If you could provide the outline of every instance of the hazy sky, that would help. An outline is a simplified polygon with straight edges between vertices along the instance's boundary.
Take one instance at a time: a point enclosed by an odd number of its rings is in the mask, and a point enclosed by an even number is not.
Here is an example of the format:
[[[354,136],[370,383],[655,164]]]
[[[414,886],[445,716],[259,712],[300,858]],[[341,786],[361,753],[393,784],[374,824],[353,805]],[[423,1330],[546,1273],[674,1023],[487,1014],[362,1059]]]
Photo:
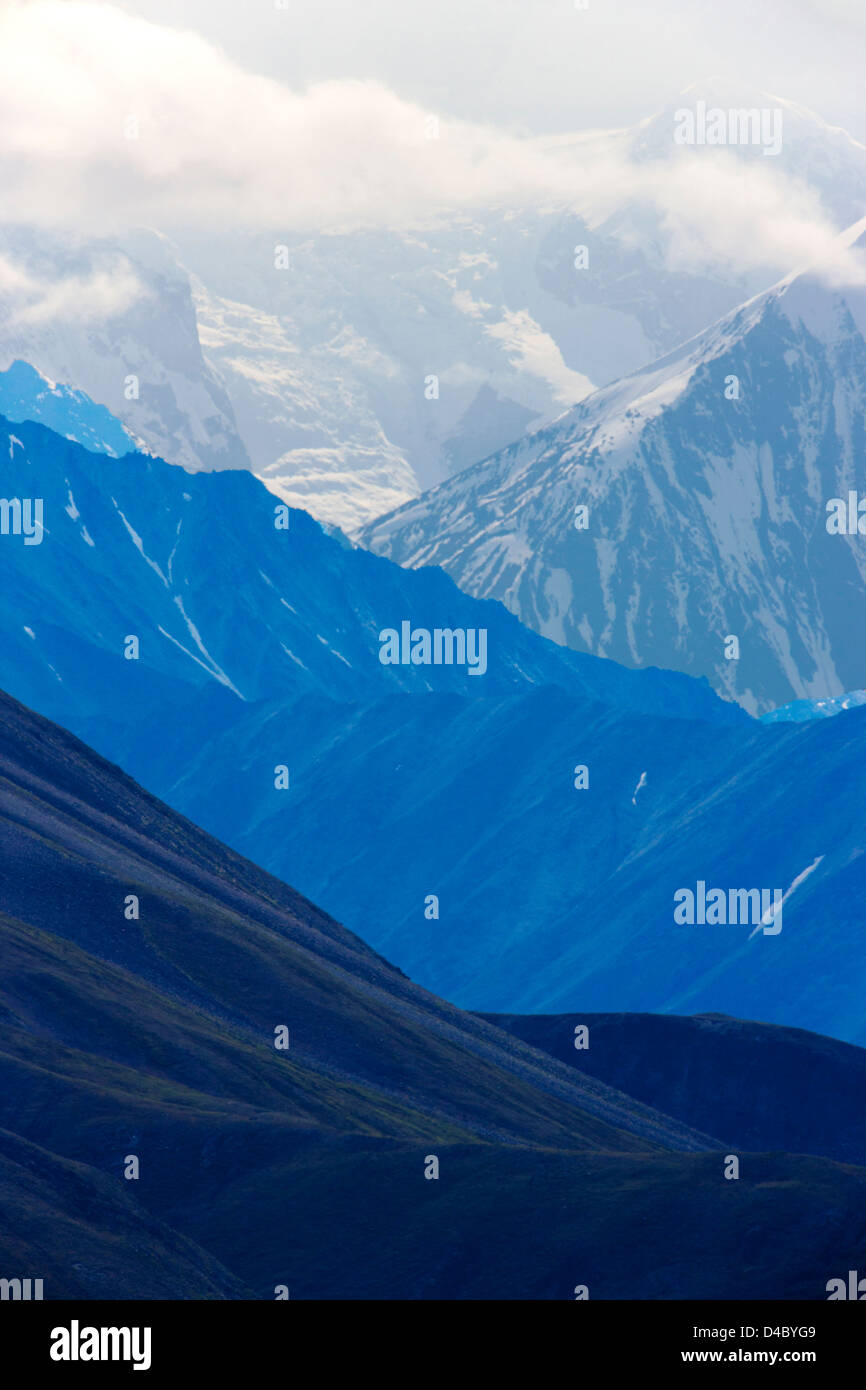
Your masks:
[[[578,11],[573,0],[287,0],[283,9],[270,0],[120,0],[127,12],[177,27],[190,27],[213,40],[241,66],[298,87],[328,78],[377,78],[411,101],[474,121],[489,121],[516,131],[547,132],[591,125],[629,123],[656,110],[684,86],[714,74],[737,78],[811,107],[866,142],[866,104],[863,100],[863,71],[866,58],[866,0],[670,0],[589,0],[589,9]]]
[[[807,106],[866,137],[866,114],[858,112],[866,18],[866,0],[822,0],[820,13],[810,0],[709,4],[702,0],[667,0],[663,6],[620,0],[591,0],[585,12],[568,0],[366,0],[289,0],[286,9],[266,0],[0,0],[0,221],[78,227],[100,236],[141,224],[167,231],[232,227],[303,233],[368,226],[420,227],[431,217],[485,209],[574,207],[592,224],[628,203],[649,237],[659,224],[675,261],[784,271],[831,256],[834,274],[864,276],[866,266],[833,243],[838,227],[822,201],[810,136],[774,160],[758,152],[741,160],[721,149],[675,147],[671,124],[665,160],[642,160],[619,138],[547,142],[539,134],[629,125],[667,105],[685,86],[717,73],[736,84],[730,105],[749,104],[751,85]],[[863,170],[845,153],[838,178],[856,190],[844,218],[859,217]],[[31,293],[20,265],[0,262],[0,292]]]

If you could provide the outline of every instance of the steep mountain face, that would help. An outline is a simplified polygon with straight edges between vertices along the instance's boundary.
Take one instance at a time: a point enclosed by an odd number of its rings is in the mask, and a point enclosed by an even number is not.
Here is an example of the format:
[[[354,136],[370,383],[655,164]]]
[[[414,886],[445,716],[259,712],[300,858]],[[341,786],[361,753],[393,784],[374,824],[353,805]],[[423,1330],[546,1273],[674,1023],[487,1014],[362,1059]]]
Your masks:
[[[864,1254],[860,1222],[866,1172],[819,1159],[756,1154],[721,1199],[725,1157],[715,1142],[422,991],[312,904],[174,814],[68,734],[3,696],[0,700],[0,858],[5,885],[0,973],[0,1261],[4,1270],[45,1279],[45,1297],[271,1297],[282,1284],[296,1297],[572,1297],[575,1283],[587,1283],[593,1297],[825,1297],[826,1279]],[[633,1259],[621,1260],[622,1241],[637,1222],[645,1236]],[[119,1282],[113,1247],[134,1228]],[[742,1267],[743,1231],[755,1253]],[[438,1180],[424,1181],[435,1157]]]
[[[189,282],[164,237],[143,230],[122,240],[84,240],[56,229],[46,232],[28,226],[0,228],[0,370],[22,358],[53,382],[65,383],[108,409],[133,436],[162,457],[190,469],[249,468],[250,460],[237,432],[231,404],[219,378],[203,357]]]
[[[281,275],[273,271],[274,286],[262,292],[256,307],[217,296],[196,279],[194,289],[199,336],[209,362],[218,370],[230,393],[236,418],[257,475],[281,498],[347,530],[415,495],[420,489],[405,453],[388,439],[362,382],[346,368],[353,352],[377,361],[377,354],[358,338],[341,334],[336,342],[311,342],[288,313],[274,314],[271,303]]]
[[[858,533],[835,534],[828,508],[864,487],[863,458],[866,442],[866,291],[832,289],[811,272],[782,281],[655,365],[591,396],[554,425],[522,440],[363,530],[363,543],[406,566],[442,565],[468,593],[500,599],[529,626],[575,649],[593,651],[633,667],[653,663],[707,677],[717,690],[757,713],[796,699],[833,697],[866,684],[866,654],[849,613],[863,598],[866,564]],[[863,224],[856,225],[840,249],[859,248]]]
[[[797,1028],[782,1028],[711,1013],[686,1017],[639,1014],[584,1014],[564,1015],[485,1015],[489,1021],[586,1074],[628,1092],[698,1128],[711,1116],[713,1128],[738,1150],[810,1153],[862,1165],[866,1156],[866,1131],[862,1103],[866,1074],[866,1051]],[[577,1029],[588,1030],[580,1039],[586,1046],[576,1047]]]

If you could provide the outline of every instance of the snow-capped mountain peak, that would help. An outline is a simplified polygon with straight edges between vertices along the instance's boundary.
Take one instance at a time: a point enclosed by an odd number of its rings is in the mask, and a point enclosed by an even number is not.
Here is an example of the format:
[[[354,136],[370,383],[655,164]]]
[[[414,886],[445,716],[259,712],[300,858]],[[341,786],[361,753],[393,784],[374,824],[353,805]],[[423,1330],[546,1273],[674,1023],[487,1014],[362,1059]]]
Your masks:
[[[555,422],[365,529],[363,542],[405,565],[441,564],[470,593],[502,600],[527,624],[558,641],[633,665],[656,664],[707,676],[717,689],[757,713],[797,698],[833,697],[866,684],[866,655],[848,614],[866,590],[866,561],[858,534],[833,529],[830,515],[854,494],[866,498],[866,339],[866,288],[829,283],[824,261],[800,274],[788,276],[650,367],[599,391]],[[859,222],[840,239],[832,280],[846,256],[850,279],[857,280],[864,224]]]

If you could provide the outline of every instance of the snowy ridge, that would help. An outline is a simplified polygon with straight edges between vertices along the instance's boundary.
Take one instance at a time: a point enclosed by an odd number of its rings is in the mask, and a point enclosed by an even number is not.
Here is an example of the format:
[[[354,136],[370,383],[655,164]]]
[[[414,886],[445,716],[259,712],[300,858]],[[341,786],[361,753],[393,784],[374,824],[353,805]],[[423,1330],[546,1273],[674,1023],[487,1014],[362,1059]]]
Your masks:
[[[361,542],[404,565],[442,565],[469,593],[501,599],[523,622],[560,642],[632,665],[655,663],[705,676],[724,694],[757,713],[799,698],[832,697],[866,684],[866,649],[845,616],[848,592],[866,595],[866,557],[856,537],[828,534],[826,503],[859,487],[866,493],[866,292],[861,285],[834,288],[824,267],[787,276],[657,363],[594,394],[561,418],[361,531]],[[838,251],[862,254],[863,222],[841,239]],[[725,644],[731,634],[739,640],[739,657],[726,659]]]

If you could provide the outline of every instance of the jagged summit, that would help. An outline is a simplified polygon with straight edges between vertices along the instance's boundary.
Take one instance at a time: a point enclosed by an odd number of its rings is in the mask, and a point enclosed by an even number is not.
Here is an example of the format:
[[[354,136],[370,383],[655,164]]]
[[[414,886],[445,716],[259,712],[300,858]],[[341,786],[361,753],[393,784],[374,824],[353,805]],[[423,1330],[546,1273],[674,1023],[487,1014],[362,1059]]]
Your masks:
[[[796,698],[832,697],[866,683],[863,646],[846,616],[851,595],[866,591],[866,562],[853,538],[827,534],[827,503],[865,485],[862,441],[866,403],[866,300],[862,219],[837,239],[832,253],[754,296],[663,358],[593,394],[557,420],[363,530],[364,543],[404,565],[442,565],[468,592],[501,599],[522,621],[558,641],[636,666],[651,661],[707,677],[718,690],[760,713]],[[724,658],[724,639],[736,635],[742,648],[737,661]],[[576,507],[588,506],[591,519],[585,531],[575,530]]]

